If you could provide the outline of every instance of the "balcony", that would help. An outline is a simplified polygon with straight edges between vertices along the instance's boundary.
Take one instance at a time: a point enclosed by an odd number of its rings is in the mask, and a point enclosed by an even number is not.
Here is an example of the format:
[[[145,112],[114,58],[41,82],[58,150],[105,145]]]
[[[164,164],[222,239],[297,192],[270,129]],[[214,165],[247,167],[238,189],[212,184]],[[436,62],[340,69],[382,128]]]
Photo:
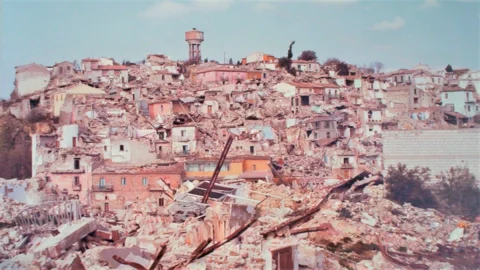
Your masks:
[[[367,118],[367,123],[381,123],[384,121],[381,119],[375,119],[369,118],[368,120]]]
[[[72,190],[75,191],[81,191],[81,186],[82,188],[81,184],[75,184],[72,186]]]
[[[114,190],[114,189],[113,185],[96,185],[92,186],[92,191],[95,192],[113,192]]]
[[[344,163],[341,165],[341,169],[353,169],[353,165],[349,163]]]

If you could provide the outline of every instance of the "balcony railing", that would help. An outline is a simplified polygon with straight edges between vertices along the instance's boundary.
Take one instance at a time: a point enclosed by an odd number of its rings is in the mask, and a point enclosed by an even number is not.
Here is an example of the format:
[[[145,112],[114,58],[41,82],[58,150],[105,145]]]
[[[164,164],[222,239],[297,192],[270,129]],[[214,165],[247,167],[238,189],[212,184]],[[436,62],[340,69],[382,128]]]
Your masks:
[[[74,191],[81,191],[82,186],[80,185],[82,184],[73,184],[72,189]]]
[[[95,192],[113,192],[114,188],[113,185],[95,185],[93,186],[92,187],[92,191]]]

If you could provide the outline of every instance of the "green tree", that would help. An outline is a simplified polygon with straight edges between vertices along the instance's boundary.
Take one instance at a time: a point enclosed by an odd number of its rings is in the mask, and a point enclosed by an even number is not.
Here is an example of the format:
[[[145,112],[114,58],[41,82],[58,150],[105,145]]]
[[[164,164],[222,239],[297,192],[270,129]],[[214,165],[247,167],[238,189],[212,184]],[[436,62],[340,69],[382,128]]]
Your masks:
[[[451,65],[449,63],[445,69],[446,72],[453,72],[453,69]]]
[[[311,61],[316,61],[317,59],[316,52],[311,50],[304,50],[306,51],[302,51],[301,55],[298,58],[298,60]]]
[[[233,65],[233,61],[231,57],[229,60],[229,64],[232,65]]]
[[[392,166],[388,168],[388,172],[385,181],[387,193],[387,199],[391,200],[400,204],[406,203],[410,203],[414,206],[424,208],[436,208],[438,204],[433,192],[424,185],[430,181],[429,168],[414,167],[416,168],[408,170],[405,164],[398,164],[396,167]]]
[[[345,76],[349,75],[349,69],[348,64],[344,63],[346,62],[341,62],[337,64],[336,63],[336,68],[337,74],[341,76]]]
[[[284,68],[286,69],[290,68],[291,64],[292,61],[286,57],[282,57],[281,58],[280,57],[278,61],[278,65],[280,68]]]
[[[328,58],[324,63],[324,65],[335,65],[335,66],[340,63],[342,62],[337,58],[333,58],[335,57],[331,58]]]
[[[464,167],[455,167],[444,173],[439,176],[441,180],[436,189],[437,194],[440,202],[442,211],[450,214],[474,217],[480,214],[480,189],[477,181],[474,175],[470,173],[469,169]]]

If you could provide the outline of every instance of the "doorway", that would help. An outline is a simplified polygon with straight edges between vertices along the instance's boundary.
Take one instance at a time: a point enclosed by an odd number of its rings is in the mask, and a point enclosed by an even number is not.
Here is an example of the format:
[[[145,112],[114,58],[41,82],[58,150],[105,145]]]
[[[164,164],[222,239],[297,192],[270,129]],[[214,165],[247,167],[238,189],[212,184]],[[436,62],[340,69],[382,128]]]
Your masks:
[[[291,246],[272,251],[272,257],[273,261],[275,264],[275,268],[276,270],[287,269],[294,269],[293,255],[293,251]]]
[[[104,205],[104,211],[107,212],[109,211],[109,203],[105,202]]]

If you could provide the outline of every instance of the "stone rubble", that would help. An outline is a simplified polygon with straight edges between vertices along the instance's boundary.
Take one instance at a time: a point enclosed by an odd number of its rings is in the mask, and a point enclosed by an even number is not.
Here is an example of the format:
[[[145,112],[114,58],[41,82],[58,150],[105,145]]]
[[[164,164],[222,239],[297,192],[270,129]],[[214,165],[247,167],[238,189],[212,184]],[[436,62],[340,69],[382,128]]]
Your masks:
[[[33,154],[34,178],[22,180],[0,180],[0,248],[0,269],[128,269],[127,264],[134,262],[145,268],[157,263],[164,269],[275,269],[275,263],[291,262],[295,269],[406,269],[410,266],[432,269],[455,269],[467,265],[479,265],[480,235],[480,220],[468,221],[433,210],[416,208],[409,204],[400,205],[385,199],[382,129],[456,129],[464,126],[443,119],[424,119],[423,111],[415,116],[398,112],[397,100],[390,100],[386,88],[411,86],[391,81],[395,74],[368,74],[351,65],[349,75],[338,75],[332,65],[322,65],[317,72],[299,72],[295,77],[279,67],[271,70],[253,65],[223,65],[213,62],[188,65],[183,61],[174,61],[163,55],[148,55],[144,62],[117,65],[111,58],[112,65],[128,73],[127,81],[102,76],[98,82],[78,71],[64,80],[52,79],[44,91],[9,101],[8,112],[20,118],[32,111],[23,111],[23,102],[42,99],[41,109],[55,116],[35,125]],[[230,163],[221,169],[216,183],[204,203],[202,181],[210,180],[224,146],[230,136],[234,139],[226,157]],[[202,72],[212,69],[239,73],[236,79],[222,77],[220,81],[201,81]],[[421,93],[439,95],[443,85],[431,83]],[[20,217],[25,213],[40,224],[19,224]],[[188,139],[180,127],[194,129],[192,140]],[[128,183],[125,174],[142,182],[141,187]],[[110,185],[115,175],[123,177],[120,186]],[[260,158],[267,160],[264,170],[256,169]],[[155,182],[142,176],[155,170]],[[17,191],[24,195],[23,202],[12,199]],[[101,94],[64,94],[75,90]],[[424,99],[432,104],[425,109],[436,111],[433,100]],[[233,161],[241,163],[242,168],[237,174]],[[41,212],[40,207],[52,204],[52,208]],[[155,260],[163,246],[166,253]],[[82,204],[81,210],[74,207],[74,201]],[[65,202],[67,209],[62,209],[57,202]],[[458,260],[459,253],[466,256],[463,262]]]

